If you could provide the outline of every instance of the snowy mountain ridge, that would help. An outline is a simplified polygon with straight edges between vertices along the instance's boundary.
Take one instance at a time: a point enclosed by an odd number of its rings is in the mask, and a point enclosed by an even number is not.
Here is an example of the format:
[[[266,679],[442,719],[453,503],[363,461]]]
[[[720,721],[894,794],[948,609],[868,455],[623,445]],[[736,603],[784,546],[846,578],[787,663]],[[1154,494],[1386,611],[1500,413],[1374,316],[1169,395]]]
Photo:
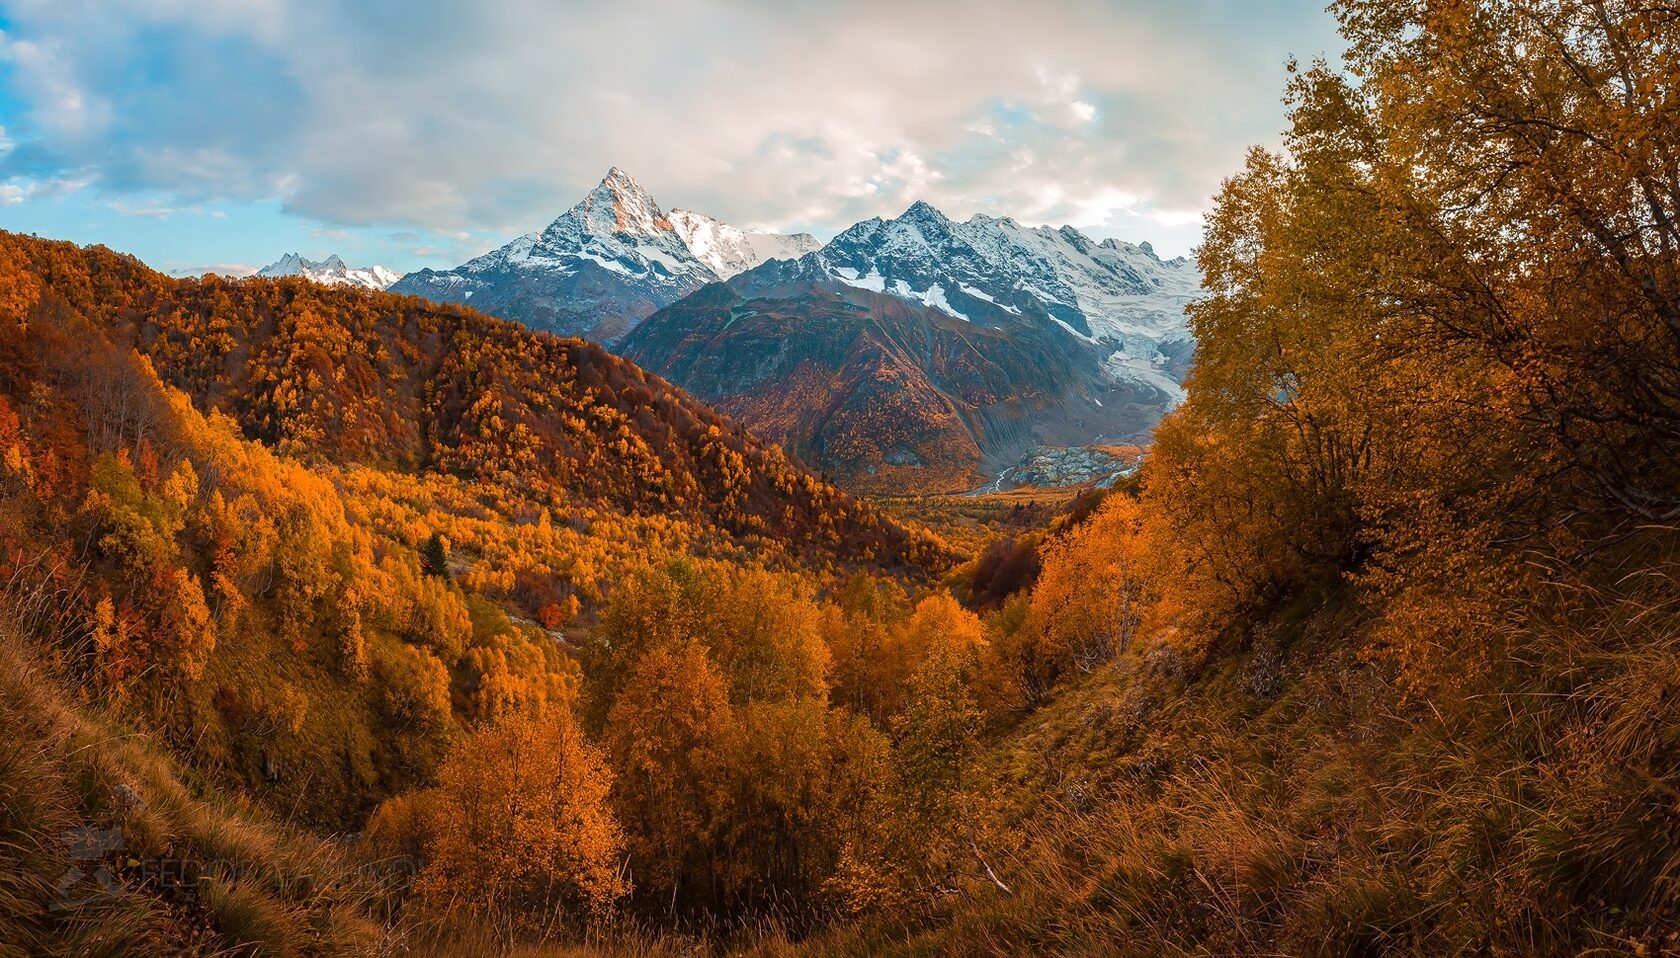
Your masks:
[[[1110,239],[1097,242],[1072,227],[1024,227],[1013,219],[976,215],[959,224],[925,202],[916,202],[896,219],[871,218],[846,229],[811,258],[833,277],[849,285],[917,301],[963,320],[987,311],[982,302],[1018,316],[1029,303],[1043,309],[1072,336],[1106,350],[1105,367],[1112,376],[1157,388],[1175,401],[1183,397],[1180,382],[1194,347],[1183,310],[1199,290],[1200,276],[1194,263],[1183,257],[1162,261],[1150,246]]]
[[[693,254],[712,268],[720,279],[728,279],[772,259],[794,259],[820,249],[823,244],[809,233],[781,234],[743,230],[706,215],[683,209],[675,209],[670,212],[670,220]]]
[[[808,234],[782,235],[745,230],[688,209],[663,210],[634,178],[616,166],[576,204],[539,232],[529,233],[448,271],[423,270],[401,278],[392,289],[444,302],[462,303],[539,328],[616,345],[650,315],[713,282],[765,271],[773,260],[787,260],[832,282],[908,300],[957,319],[982,322],[1002,331],[1021,323],[1045,323],[1098,356],[1098,364],[1110,380],[1146,387],[1170,407],[1182,398],[1181,382],[1194,349],[1183,310],[1199,288],[1199,271],[1187,258],[1162,260],[1149,245],[1093,239],[1071,227],[1025,226],[1011,218],[977,215],[959,223],[920,200],[894,219],[873,218],[854,224],[823,245]]]
[[[363,268],[349,268],[337,254],[332,254],[322,261],[311,261],[294,252],[285,254],[281,259],[259,270],[256,275],[268,278],[299,276],[324,285],[344,285],[377,290],[387,289],[401,278],[401,274],[379,265]]]

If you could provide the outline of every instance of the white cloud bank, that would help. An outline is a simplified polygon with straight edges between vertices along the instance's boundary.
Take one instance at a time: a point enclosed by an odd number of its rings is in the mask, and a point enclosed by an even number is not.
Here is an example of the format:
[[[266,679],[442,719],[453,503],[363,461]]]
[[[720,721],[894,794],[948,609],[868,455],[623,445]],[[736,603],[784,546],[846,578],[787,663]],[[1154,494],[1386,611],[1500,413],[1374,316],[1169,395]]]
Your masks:
[[[751,2],[740,0],[590,4],[531,0],[7,0],[0,40],[0,81],[18,106],[0,116],[10,149],[0,151],[0,182],[88,181],[107,197],[169,195],[171,206],[271,198],[321,225],[516,232],[542,225],[615,164],[633,172],[659,199],[742,223],[830,232],[869,215],[892,215],[921,198],[961,218],[982,210],[1031,222],[1070,223],[1100,235],[1193,234],[1200,211],[1250,143],[1274,141],[1282,122],[1283,59],[1338,49],[1322,0],[1231,2]]]

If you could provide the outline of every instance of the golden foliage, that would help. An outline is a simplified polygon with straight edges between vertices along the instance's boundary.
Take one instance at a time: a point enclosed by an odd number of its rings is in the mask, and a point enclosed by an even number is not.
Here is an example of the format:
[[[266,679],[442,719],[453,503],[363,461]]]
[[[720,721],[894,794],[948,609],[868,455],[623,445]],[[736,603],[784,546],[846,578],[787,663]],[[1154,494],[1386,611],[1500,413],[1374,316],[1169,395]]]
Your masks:
[[[429,796],[424,848],[426,863],[417,881],[417,892],[443,913],[460,912],[497,921],[552,923],[556,908],[570,908],[583,915],[601,915],[629,890],[618,869],[624,838],[606,803],[612,776],[599,752],[583,740],[581,731],[565,712],[533,712],[512,714],[464,738],[440,767],[438,789]]]

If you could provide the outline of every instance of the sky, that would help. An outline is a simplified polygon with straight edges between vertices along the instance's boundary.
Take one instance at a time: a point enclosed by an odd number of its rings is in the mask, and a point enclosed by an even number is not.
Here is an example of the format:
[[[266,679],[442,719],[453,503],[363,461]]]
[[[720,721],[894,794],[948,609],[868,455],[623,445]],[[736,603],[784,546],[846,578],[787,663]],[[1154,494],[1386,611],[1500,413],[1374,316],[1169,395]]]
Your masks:
[[[1072,225],[1098,239],[1150,240],[1163,256],[1191,253],[1219,182],[1239,167],[1247,147],[1281,142],[1286,61],[1336,55],[1342,49],[1323,0],[920,0],[612,0],[0,0],[0,228],[131,251],[159,270],[248,272],[293,250],[315,259],[336,251],[353,265],[448,268],[550,222],[617,165],[632,174],[663,206],[693,209],[744,227],[830,236],[861,218],[896,215],[920,198],[961,220],[980,212],[1033,224]]]

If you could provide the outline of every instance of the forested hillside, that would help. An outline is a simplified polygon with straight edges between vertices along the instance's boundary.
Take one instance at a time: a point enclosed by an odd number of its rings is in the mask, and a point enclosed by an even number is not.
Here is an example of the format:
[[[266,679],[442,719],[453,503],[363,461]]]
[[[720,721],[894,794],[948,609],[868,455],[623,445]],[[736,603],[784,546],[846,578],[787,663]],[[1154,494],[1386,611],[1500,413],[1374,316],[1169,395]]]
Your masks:
[[[465,730],[514,716],[594,709],[596,734],[607,703],[584,672],[610,678],[632,640],[611,641],[614,611],[633,601],[638,575],[691,574],[706,597],[734,581],[727,622],[762,622],[762,642],[790,642],[811,660],[797,668],[821,718],[827,686],[825,615],[811,595],[856,570],[914,582],[949,551],[841,494],[717,415],[595,348],[402,297],[323,289],[300,281],[176,282],[106,251],[7,236],[0,336],[0,572],[7,583],[4,634],[20,678],[8,727],[58,766],[68,759],[50,750],[75,731],[131,722],[156,734],[202,784],[246,796],[271,814],[320,829],[358,831],[382,799],[431,784]],[[143,768],[156,788],[181,788],[148,757],[127,757],[78,808],[41,795],[64,819],[112,824],[113,795],[145,792],[132,768]],[[181,853],[203,838],[147,835],[149,854]],[[38,727],[30,716],[55,695],[70,695],[62,715]],[[181,946],[191,931],[161,918],[157,933]],[[33,792],[35,771],[23,766],[8,786]],[[775,649],[753,651],[754,669],[774,668]]]
[[[532,504],[558,510],[605,508],[628,514],[680,517],[771,548],[817,551],[843,559],[915,565],[941,561],[937,549],[921,543],[706,407],[594,345],[532,332],[516,324],[413,298],[322,286],[304,281],[171,280],[118,253],[0,234],[0,266],[13,299],[12,322],[63,326],[81,318],[120,349],[141,352],[164,382],[184,391],[201,411],[218,410],[233,418],[243,435],[282,453],[318,464],[370,466],[383,472],[454,476],[502,499],[504,513]],[[106,373],[46,348],[42,354],[76,368],[74,375],[95,380]],[[99,428],[143,434],[149,422],[113,422]]]

